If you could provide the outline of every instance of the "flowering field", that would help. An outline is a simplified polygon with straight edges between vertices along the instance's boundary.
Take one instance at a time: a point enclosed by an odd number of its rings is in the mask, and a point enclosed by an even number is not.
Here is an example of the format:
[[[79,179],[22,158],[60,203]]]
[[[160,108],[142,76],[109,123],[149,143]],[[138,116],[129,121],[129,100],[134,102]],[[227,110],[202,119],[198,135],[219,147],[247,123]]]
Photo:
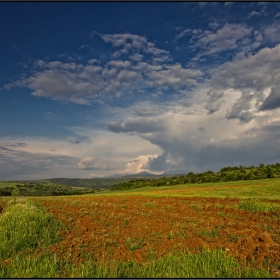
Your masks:
[[[171,252],[175,253],[187,251],[197,253],[204,249],[222,248],[229,255],[237,259],[240,263],[249,264],[256,266],[269,267],[273,266],[277,268],[280,263],[280,201],[247,201],[247,211],[245,202],[237,199],[164,197],[130,196],[110,196],[88,196],[56,198],[33,198],[66,226],[61,232],[63,239],[60,243],[51,246],[51,250],[63,259],[71,259],[77,263],[81,263],[90,257],[101,263],[110,260],[124,261],[135,260],[140,264],[166,255]],[[257,209],[258,205],[263,208]]]

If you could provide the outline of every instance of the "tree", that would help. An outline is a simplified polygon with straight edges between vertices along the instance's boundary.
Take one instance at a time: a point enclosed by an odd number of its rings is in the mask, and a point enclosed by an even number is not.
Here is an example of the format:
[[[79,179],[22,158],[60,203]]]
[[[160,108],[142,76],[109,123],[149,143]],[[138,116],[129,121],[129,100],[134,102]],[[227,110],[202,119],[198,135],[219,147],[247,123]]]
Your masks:
[[[14,201],[15,204],[16,201],[16,196],[18,196],[19,192],[19,190],[17,186],[14,186],[14,190],[12,192],[13,197]]]

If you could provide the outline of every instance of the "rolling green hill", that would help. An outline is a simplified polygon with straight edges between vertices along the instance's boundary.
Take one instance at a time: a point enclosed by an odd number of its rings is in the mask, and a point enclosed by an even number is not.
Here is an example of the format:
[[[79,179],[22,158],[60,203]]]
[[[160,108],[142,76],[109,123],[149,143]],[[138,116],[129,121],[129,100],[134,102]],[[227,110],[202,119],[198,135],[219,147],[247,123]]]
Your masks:
[[[145,187],[149,187],[170,186],[182,184],[216,182],[226,182],[242,180],[254,180],[272,178],[280,178],[280,163],[275,163],[277,164],[267,165],[261,164],[257,167],[253,166],[245,167],[241,165],[237,167],[224,167],[218,172],[208,171],[201,173],[194,174],[192,171],[187,174],[182,176],[176,176],[148,179],[142,180],[144,179],[131,180],[127,182],[122,182],[112,187],[111,190],[124,190],[140,188]]]

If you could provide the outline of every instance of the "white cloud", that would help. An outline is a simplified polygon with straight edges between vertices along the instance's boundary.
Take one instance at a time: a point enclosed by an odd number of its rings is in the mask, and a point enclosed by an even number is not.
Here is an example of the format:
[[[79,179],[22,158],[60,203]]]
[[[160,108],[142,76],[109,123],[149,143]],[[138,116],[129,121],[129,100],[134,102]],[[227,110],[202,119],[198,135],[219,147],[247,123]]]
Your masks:
[[[175,37],[175,40],[177,40],[187,35],[193,34],[192,33],[192,29],[187,28],[187,29],[184,30],[180,32],[180,34]]]
[[[164,57],[167,61],[170,59],[169,54],[169,52],[165,50],[157,48],[154,43],[148,41],[145,37],[133,34],[100,34],[96,32],[106,43],[111,43],[113,47],[118,48],[122,48],[116,52],[118,53],[114,53],[116,58],[122,54],[127,54],[136,51],[138,54],[140,50],[144,53],[152,55],[158,58],[162,55],[162,61]]]
[[[145,167],[151,158],[155,158],[159,155],[143,155],[136,157],[126,164],[125,169],[123,173],[126,174],[132,174],[139,173],[145,171],[150,171],[150,168],[145,168]],[[161,174],[161,172],[154,172],[153,170],[153,173],[157,174],[157,173]]]
[[[146,101],[147,102],[140,102],[135,105],[130,106],[126,109],[130,114],[138,116],[147,116],[158,115],[164,113],[166,106],[162,105],[157,105]]]
[[[280,110],[276,109],[280,107],[280,70],[279,66],[280,60],[280,45],[273,48],[264,48],[255,54],[246,56],[241,59],[225,63],[211,72],[210,78],[193,90],[193,95],[187,92],[188,98],[182,98],[160,105],[145,103],[140,106],[135,105],[130,107],[130,113],[139,117],[130,117],[120,121],[112,121],[107,123],[107,128],[116,133],[132,133],[159,147],[164,151],[156,156],[150,158],[141,168],[146,170],[159,172],[169,169],[184,169],[197,172],[210,169],[218,169],[226,165],[244,164],[246,165],[259,164],[259,162],[275,162],[280,159],[279,154],[280,150],[274,153],[274,147],[279,147],[279,128]],[[149,69],[148,65],[142,63],[137,66]],[[254,32],[255,39],[262,35],[258,32]],[[157,72],[165,70],[160,67]],[[156,70],[150,68],[151,72]],[[262,37],[257,40],[261,41]]]
[[[111,169],[109,164],[104,163],[104,160],[98,158],[90,157],[86,157],[82,159],[78,162],[78,166],[80,169],[89,170],[109,170]]]
[[[93,64],[98,62],[98,60],[96,59],[91,59],[86,63],[90,64]]]
[[[131,62],[129,61],[123,61],[117,60],[119,61],[113,60],[107,63],[107,65],[109,65],[118,69],[121,68],[130,68],[131,66]]]
[[[264,27],[264,34],[271,42],[276,43],[274,42],[279,42],[280,40],[280,27],[278,23],[275,23],[271,24],[272,25],[266,27],[265,29]]]
[[[196,85],[196,80],[202,76],[202,72],[199,70],[187,69],[182,67],[180,63],[178,63],[171,65],[156,66],[152,66],[146,63],[140,63],[134,68],[138,69],[142,69],[143,73],[148,77],[147,85],[158,88],[163,88],[167,86],[176,89],[188,85]]]
[[[259,12],[253,11],[247,16],[247,19],[249,19],[254,16],[258,16],[261,14]]]
[[[143,59],[143,55],[139,54],[140,53],[136,53],[128,57],[132,60],[138,62],[142,60]]]
[[[236,100],[227,115],[228,118],[238,118],[242,121],[249,121],[255,117],[260,108],[266,109],[279,107],[280,105],[277,101],[272,107],[270,100],[278,100],[276,92],[279,92],[280,76],[280,70],[279,66],[280,60],[280,44],[274,48],[264,48],[254,55],[250,55],[245,59],[236,62],[226,63],[217,69],[211,80],[211,84],[212,88],[221,91],[228,89],[233,89],[241,93],[240,98]],[[266,98],[266,105],[261,106]]]
[[[72,177],[85,178],[92,177],[92,169],[97,176],[105,176],[124,172],[127,163],[138,157],[139,154],[146,155],[158,154],[162,152],[160,148],[134,135],[113,134],[107,131],[95,131],[87,127],[83,128],[73,127],[71,130],[76,137],[58,140],[54,139],[33,137],[15,138],[8,137],[4,138],[0,138],[0,177],[2,180],[9,179],[38,179],[56,177]],[[72,145],[78,142],[76,139],[81,137],[85,140],[79,141],[78,145]]]
[[[101,103],[107,99],[118,98],[127,94],[131,94],[145,88],[153,89],[156,92],[163,89],[171,89],[180,90],[181,87],[197,85],[197,80],[202,76],[202,72],[199,70],[185,68],[179,63],[166,63],[172,61],[168,51],[157,48],[154,43],[150,42],[144,37],[132,34],[99,34],[104,41],[113,45],[113,47],[118,47],[121,53],[128,53],[132,52],[129,56],[131,61],[127,60],[113,59],[102,65],[95,65],[99,61],[94,58],[88,60],[86,64],[68,63],[64,63],[60,61],[49,61],[39,60],[34,62],[34,69],[27,78],[5,85],[2,89],[10,89],[13,87],[25,87],[29,88],[34,96],[50,98],[55,100],[68,101],[78,104],[90,104],[95,100]],[[147,62],[141,61],[148,53],[150,56]]]
[[[211,22],[209,23],[209,27],[212,29],[217,29],[220,25],[221,24],[216,21]]]
[[[108,121],[106,125],[109,130],[117,133],[124,132],[131,132],[148,133],[160,130],[164,128],[165,126],[164,118],[157,119],[150,117],[146,118],[140,117],[132,117],[128,118],[123,122],[122,123],[118,121]]]
[[[207,115],[206,111],[196,115],[189,115],[174,113],[166,106],[166,113],[154,117],[128,118],[121,123],[110,123],[109,129],[114,132],[128,133],[133,131],[136,135],[160,147],[164,152],[148,159],[146,163],[132,162],[131,165],[139,172],[144,170],[161,172],[170,169],[184,169],[197,172],[210,169],[218,169],[225,165],[244,164],[250,165],[265,161],[269,161],[276,160],[276,154],[273,154],[273,148],[280,141],[273,135],[265,133],[267,125],[267,115],[261,112],[256,118],[252,118],[250,122],[245,122],[241,127],[236,119],[226,118],[225,117],[237,97],[234,90],[226,90],[223,96],[224,104],[215,114]],[[240,120],[248,118],[244,112],[239,116]],[[279,110],[272,119],[279,119],[280,115]],[[270,125],[269,128],[276,133],[278,128]],[[262,148],[264,141],[271,143],[269,146]],[[247,131],[253,131],[248,134]]]
[[[199,48],[205,49],[199,55],[196,59],[203,56],[237,48],[237,41],[241,40],[252,33],[252,28],[248,27],[244,24],[230,24],[226,23],[224,26],[216,31],[211,31],[207,30],[201,33],[198,29],[195,34],[193,30],[194,34],[191,41],[193,43],[191,47],[194,49]]]

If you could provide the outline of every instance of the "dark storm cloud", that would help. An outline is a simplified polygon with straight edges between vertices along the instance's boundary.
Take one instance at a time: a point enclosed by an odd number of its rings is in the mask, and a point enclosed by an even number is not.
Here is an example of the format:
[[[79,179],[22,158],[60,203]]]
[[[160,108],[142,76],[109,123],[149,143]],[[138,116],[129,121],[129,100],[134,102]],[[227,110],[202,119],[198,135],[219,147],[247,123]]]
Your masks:
[[[148,169],[152,171],[163,171],[171,169],[174,166],[169,162],[168,162],[165,154],[164,154],[155,158],[151,157],[148,158],[148,162],[144,165],[141,167],[144,169]]]
[[[250,92],[252,91],[243,91],[241,96],[232,107],[229,111],[226,116],[226,118],[231,119],[235,119],[235,118],[239,119],[241,123],[245,123],[250,121],[254,118],[257,117],[248,110],[251,109],[251,104],[250,104],[253,99],[254,95]]]
[[[278,86],[276,87],[272,87],[269,95],[264,101],[260,108],[260,110],[272,110],[277,108],[280,107],[280,87]]]

